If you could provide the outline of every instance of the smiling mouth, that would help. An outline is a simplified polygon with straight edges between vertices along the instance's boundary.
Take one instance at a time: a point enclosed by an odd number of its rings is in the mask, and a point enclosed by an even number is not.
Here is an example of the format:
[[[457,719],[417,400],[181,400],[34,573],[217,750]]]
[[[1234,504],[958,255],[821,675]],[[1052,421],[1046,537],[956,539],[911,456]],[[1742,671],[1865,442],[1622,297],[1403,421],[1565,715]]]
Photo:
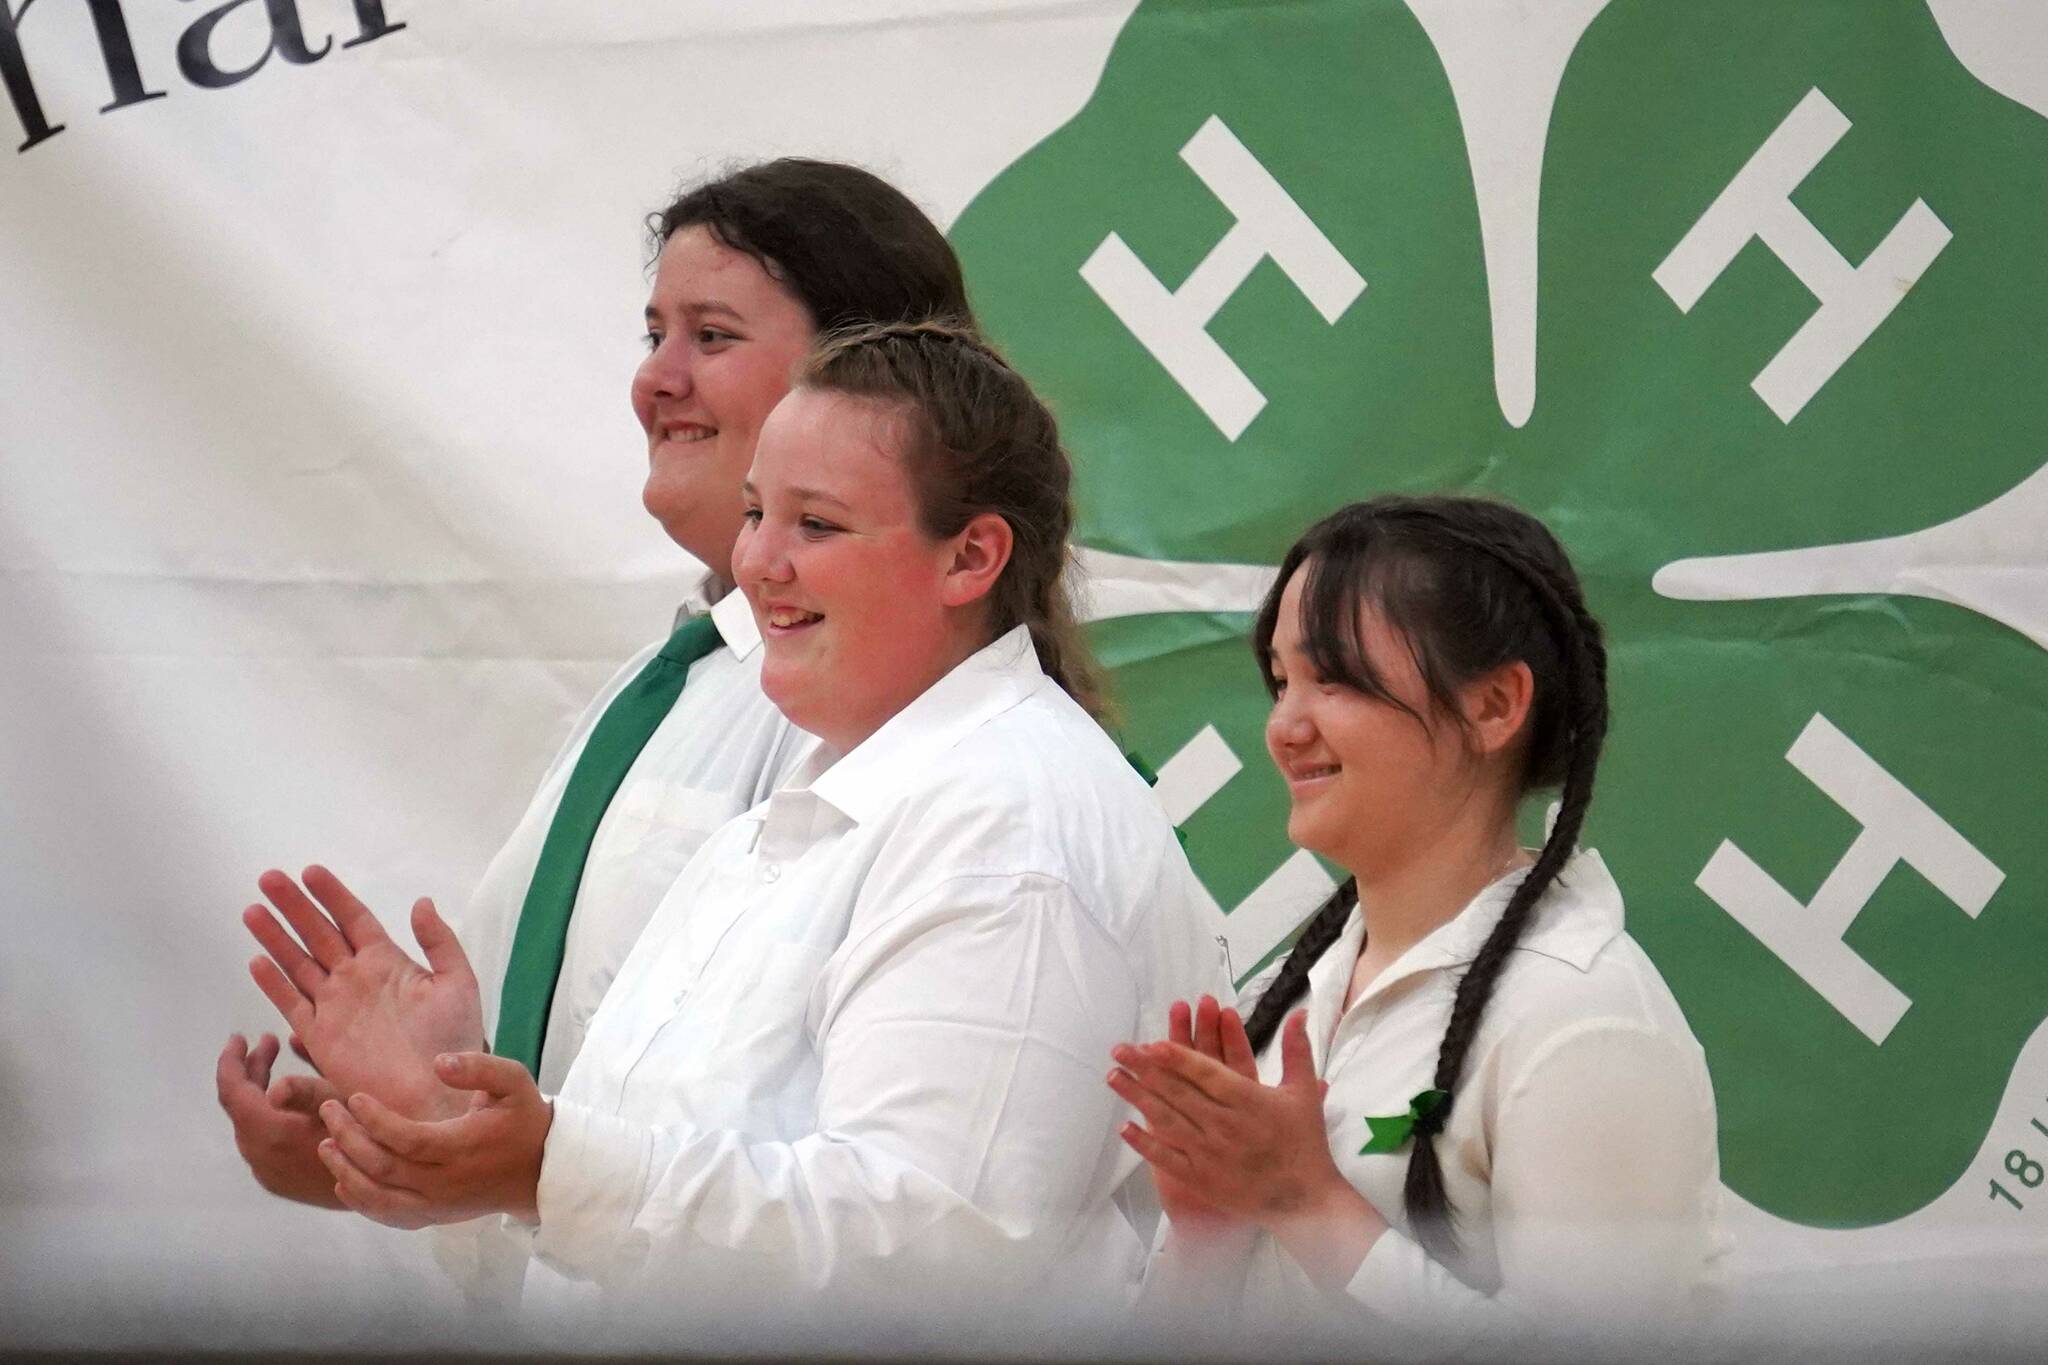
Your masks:
[[[1288,777],[1290,785],[1298,786],[1311,784],[1334,777],[1341,772],[1341,765],[1333,764],[1301,767],[1290,770]]]
[[[660,432],[663,443],[682,444],[696,443],[712,439],[717,433],[716,429],[694,425],[663,427]]]
[[[789,607],[771,607],[764,613],[767,626],[777,631],[786,632],[802,629],[825,619],[820,614]]]

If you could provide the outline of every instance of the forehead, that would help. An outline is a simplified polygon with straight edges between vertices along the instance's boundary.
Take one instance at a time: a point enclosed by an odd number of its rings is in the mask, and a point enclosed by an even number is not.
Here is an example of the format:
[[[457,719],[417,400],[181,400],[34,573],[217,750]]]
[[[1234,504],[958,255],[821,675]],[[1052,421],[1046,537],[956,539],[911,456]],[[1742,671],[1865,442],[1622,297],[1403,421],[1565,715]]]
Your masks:
[[[876,507],[908,504],[910,496],[905,466],[898,452],[900,423],[889,409],[873,401],[797,386],[778,403],[762,427],[749,480],[763,496],[795,486],[823,491],[849,504]]]
[[[1389,622],[1380,607],[1368,596],[1361,603],[1354,620],[1338,623],[1338,628],[1349,631],[1375,669],[1412,663],[1412,652],[1406,637]],[[1316,623],[1304,621],[1304,605],[1310,562],[1305,562],[1296,569],[1285,586],[1274,625],[1273,646],[1275,653],[1305,654],[1311,634],[1317,633]]]
[[[677,230],[664,245],[657,262],[652,289],[652,301],[674,305],[688,305],[714,300],[737,308],[758,307],[780,301],[794,306],[796,299],[751,256],[721,243],[705,225],[695,225]]]

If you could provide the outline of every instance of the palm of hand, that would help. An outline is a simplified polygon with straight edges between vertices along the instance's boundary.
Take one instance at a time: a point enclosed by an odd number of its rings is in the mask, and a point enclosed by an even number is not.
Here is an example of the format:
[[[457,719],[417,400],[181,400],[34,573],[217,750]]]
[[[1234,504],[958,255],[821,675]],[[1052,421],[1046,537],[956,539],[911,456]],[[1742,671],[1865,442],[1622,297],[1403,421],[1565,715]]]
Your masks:
[[[469,1096],[444,1084],[434,1072],[434,1058],[443,1053],[477,1050],[483,1046],[481,1003],[475,977],[457,940],[426,898],[415,904],[411,924],[429,963],[423,968],[393,942],[372,913],[325,868],[307,868],[305,885],[321,903],[317,907],[288,875],[273,870],[258,883],[299,936],[295,940],[263,906],[251,905],[243,920],[269,955],[250,964],[258,985],[284,1015],[316,1067],[344,1094],[369,1093],[404,1115],[420,1118],[444,1118],[467,1110]]]
[[[467,1109],[467,1096],[444,1085],[433,1071],[435,1056],[481,1048],[483,1036],[480,998],[473,976],[428,972],[388,940],[362,948],[331,970],[325,984],[313,997],[311,1023],[300,1034],[319,1069],[344,1094],[369,1092],[402,1113],[415,1117],[444,1117]]]

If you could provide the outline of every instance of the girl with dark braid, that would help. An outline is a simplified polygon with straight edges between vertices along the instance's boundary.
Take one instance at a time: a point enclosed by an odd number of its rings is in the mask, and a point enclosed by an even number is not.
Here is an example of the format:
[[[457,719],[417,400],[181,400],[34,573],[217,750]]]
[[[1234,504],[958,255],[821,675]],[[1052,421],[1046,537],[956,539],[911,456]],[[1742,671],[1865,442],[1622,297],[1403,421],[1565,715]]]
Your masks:
[[[1311,528],[1287,554],[1255,624],[1253,647],[1274,699],[1266,742],[1291,792],[1290,838],[1350,873],[1263,982],[1247,1019],[1209,999],[1173,1009],[1167,1041],[1114,1048],[1110,1087],[1139,1111],[1123,1136],[1150,1164],[1170,1221],[1147,1290],[1160,1299],[1281,1306],[1294,1291],[1352,1303],[1440,1348],[1445,1328],[1518,1330],[1534,1317],[1576,1326],[1681,1310],[1702,1298],[1717,1251],[1718,1166],[1713,1095],[1702,1053],[1661,976],[1623,929],[1620,895],[1596,852],[1577,849],[1609,720],[1603,637],[1562,548],[1538,520],[1502,503],[1459,497],[1387,497],[1347,507]],[[1540,849],[1520,846],[1517,817],[1524,797],[1555,788],[1559,798]]]

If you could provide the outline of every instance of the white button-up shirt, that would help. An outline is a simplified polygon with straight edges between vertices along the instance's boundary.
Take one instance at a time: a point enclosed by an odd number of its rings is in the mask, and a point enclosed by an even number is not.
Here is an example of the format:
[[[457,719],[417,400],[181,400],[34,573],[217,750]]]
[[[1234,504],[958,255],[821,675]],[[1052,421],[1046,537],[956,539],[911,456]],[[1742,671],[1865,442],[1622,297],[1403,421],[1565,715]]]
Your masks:
[[[581,879],[545,1035],[538,1079],[544,1090],[558,1089],[612,980],[674,879],[712,832],[765,798],[793,771],[817,741],[791,725],[760,690],[760,635],[743,594],[730,591],[708,610],[725,644],[692,664],[678,699],[638,755],[600,821]],[[591,730],[618,694],[665,643],[650,644],[623,667],[583,713],[508,841],[489,864],[465,912],[452,921],[480,981],[487,1034],[494,1033],[502,983],[522,907],[547,833]]]
[[[1470,1050],[1448,1125],[1437,1140],[1460,1255],[1455,1267],[1435,1261],[1409,1233],[1402,1192],[1410,1151],[1361,1156],[1369,1134],[1364,1118],[1399,1115],[1431,1082],[1457,982],[1493,927],[1523,872],[1509,873],[1389,966],[1347,1009],[1343,1004],[1366,930],[1360,910],[1311,971],[1306,1007],[1318,1072],[1327,1080],[1326,1127],[1340,1169],[1390,1223],[1347,1286],[1346,1297],[1392,1330],[1380,1346],[1456,1351],[1475,1339],[1509,1339],[1531,1325],[1600,1330],[1622,1316],[1664,1327],[1711,1302],[1722,1243],[1715,1103],[1704,1056],[1661,975],[1624,929],[1621,896],[1597,852],[1575,854],[1539,904],[1502,972]],[[1261,1233],[1246,1268],[1246,1303],[1255,1313],[1291,1311],[1319,1301],[1312,1283],[1276,1241]],[[1278,1083],[1278,1041],[1259,1058],[1262,1078]]]
[[[1102,1082],[1114,1042],[1161,1033],[1167,1002],[1221,986],[1219,929],[1158,802],[1099,727],[1043,673],[1022,627],[968,659],[843,758],[822,749],[789,786],[711,838],[669,892],[615,982],[557,1099],[539,1183],[535,1255],[552,1271],[688,1312],[805,1289],[899,1304],[1034,1297],[1071,1306],[1116,1304],[1142,1263],[1146,1232],[1129,1215],[1138,1163],[1115,1134],[1124,1109]]]

